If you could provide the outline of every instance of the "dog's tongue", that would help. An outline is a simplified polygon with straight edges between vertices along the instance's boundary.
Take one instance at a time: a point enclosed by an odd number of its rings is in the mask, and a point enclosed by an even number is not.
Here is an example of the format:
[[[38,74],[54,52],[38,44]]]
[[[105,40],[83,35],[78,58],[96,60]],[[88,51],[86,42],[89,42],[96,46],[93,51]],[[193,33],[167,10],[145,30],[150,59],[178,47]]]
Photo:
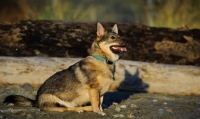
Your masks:
[[[114,46],[113,49],[118,50],[123,52],[127,51],[126,47]]]

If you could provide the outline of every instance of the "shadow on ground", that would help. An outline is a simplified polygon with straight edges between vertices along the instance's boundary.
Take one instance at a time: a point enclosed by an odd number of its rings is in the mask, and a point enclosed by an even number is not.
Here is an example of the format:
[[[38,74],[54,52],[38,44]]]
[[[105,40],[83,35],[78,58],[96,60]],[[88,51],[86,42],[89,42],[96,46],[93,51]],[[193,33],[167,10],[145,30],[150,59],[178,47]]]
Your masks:
[[[146,83],[142,81],[142,80],[139,76],[139,70],[136,70],[135,74],[132,74],[126,70],[125,71],[125,79],[120,85],[118,90],[120,91],[118,92],[109,92],[104,95],[104,97],[103,108],[107,108],[108,107],[114,103],[119,103],[123,101],[123,100],[127,100],[131,95],[138,93],[147,93],[147,88],[149,88],[149,84]],[[129,89],[131,90],[126,90]],[[128,87],[130,88],[127,88]]]

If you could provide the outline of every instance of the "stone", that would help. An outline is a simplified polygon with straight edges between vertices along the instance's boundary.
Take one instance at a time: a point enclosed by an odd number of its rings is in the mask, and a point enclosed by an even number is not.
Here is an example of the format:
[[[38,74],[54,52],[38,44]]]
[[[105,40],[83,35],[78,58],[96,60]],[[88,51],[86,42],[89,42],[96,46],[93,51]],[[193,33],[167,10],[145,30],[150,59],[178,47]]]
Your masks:
[[[121,108],[117,106],[115,109],[115,111],[120,112],[121,112]]]
[[[122,114],[116,114],[112,116],[116,118],[119,117],[117,118],[122,118],[126,117]]]
[[[124,109],[128,107],[125,105],[121,105],[120,108],[124,108]]]
[[[158,111],[159,115],[160,113],[161,115],[166,113],[166,110],[164,109],[159,109]]]
[[[25,89],[29,90],[33,88],[31,84],[29,83],[24,83],[22,87]]]
[[[137,108],[137,105],[133,104],[132,104],[129,106],[136,108]]]

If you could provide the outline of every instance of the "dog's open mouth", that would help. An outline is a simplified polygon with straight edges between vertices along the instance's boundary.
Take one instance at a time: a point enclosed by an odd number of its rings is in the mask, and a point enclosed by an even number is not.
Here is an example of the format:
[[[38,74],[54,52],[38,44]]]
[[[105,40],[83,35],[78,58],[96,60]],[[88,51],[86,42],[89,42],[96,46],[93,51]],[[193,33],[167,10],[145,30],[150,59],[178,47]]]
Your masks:
[[[114,45],[115,46],[111,46],[110,48],[113,53],[117,53],[117,54],[121,52],[126,52],[127,50],[128,49],[124,46],[120,46]]]

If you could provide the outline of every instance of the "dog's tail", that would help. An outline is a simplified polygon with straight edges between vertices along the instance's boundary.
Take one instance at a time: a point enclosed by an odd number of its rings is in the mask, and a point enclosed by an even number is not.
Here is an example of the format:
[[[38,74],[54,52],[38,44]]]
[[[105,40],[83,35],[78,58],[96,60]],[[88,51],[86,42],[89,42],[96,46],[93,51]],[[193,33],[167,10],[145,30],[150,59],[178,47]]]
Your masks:
[[[16,106],[29,106],[36,107],[36,100],[33,100],[29,98],[19,95],[10,95],[8,96],[7,96],[3,102],[3,103],[7,104],[12,103]]]

